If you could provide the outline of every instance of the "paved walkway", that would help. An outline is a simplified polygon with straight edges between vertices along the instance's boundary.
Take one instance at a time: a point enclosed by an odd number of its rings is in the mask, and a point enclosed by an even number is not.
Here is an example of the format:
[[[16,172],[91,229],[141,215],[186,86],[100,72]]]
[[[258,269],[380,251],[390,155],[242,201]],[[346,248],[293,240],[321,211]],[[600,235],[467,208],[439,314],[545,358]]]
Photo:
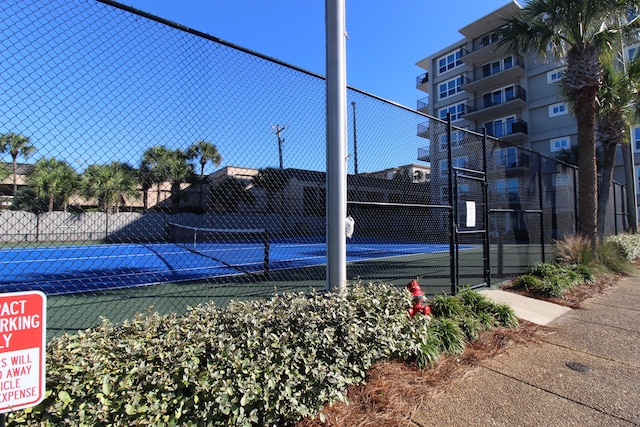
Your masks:
[[[543,342],[514,347],[505,354],[484,361],[465,378],[444,386],[443,393],[425,402],[418,426],[640,426],[640,277],[628,277],[623,279],[605,294],[584,302],[582,309],[568,309],[528,298],[505,295],[500,291],[488,291],[488,296],[503,303],[505,297],[520,317],[553,328],[553,332],[543,337]]]

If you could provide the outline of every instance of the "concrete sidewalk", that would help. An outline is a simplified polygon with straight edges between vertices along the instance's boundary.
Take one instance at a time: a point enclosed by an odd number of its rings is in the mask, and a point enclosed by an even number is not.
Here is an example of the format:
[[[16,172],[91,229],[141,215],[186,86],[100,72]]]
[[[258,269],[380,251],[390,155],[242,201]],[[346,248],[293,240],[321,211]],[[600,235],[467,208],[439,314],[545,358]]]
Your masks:
[[[511,305],[521,318],[553,328],[553,332],[544,336],[542,342],[515,347],[505,354],[484,361],[465,378],[443,387],[442,393],[426,401],[419,418],[413,425],[428,426],[627,426],[640,425],[640,278],[629,277],[623,279],[605,294],[584,302],[582,309],[571,309],[499,291],[484,291],[491,299]]]

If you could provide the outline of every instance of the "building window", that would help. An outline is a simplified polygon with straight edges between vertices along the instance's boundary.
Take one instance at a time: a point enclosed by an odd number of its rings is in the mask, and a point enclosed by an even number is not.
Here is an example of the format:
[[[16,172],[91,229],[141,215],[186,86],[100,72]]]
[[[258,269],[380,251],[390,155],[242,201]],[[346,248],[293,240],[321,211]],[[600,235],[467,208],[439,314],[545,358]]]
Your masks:
[[[487,77],[513,67],[515,62],[513,56],[509,56],[496,61],[486,64],[482,65],[482,78]]]
[[[465,106],[464,102],[455,104],[438,110],[438,115],[440,119],[447,120],[447,113],[451,113],[451,122],[456,121],[462,119],[465,112]]]
[[[553,104],[549,106],[549,118],[554,117],[562,115],[568,114],[568,110],[567,105],[566,103],[556,103],[558,104]]]
[[[501,166],[507,168],[514,168],[519,166],[518,152],[516,147],[509,147],[502,149],[497,149],[495,152],[495,162],[496,166]]]
[[[568,150],[570,147],[570,138],[568,137],[561,137],[559,138],[555,138],[550,140],[550,150],[551,152],[555,152],[564,150]]]
[[[634,147],[635,151],[640,151],[640,126],[635,126],[633,130],[633,135],[632,135]]]
[[[510,101],[516,97],[516,93],[515,86],[509,86],[483,94],[483,108],[488,108],[492,106],[497,105]]]
[[[486,131],[487,135],[499,138],[503,136],[513,134],[513,125],[516,121],[516,116],[510,116],[484,123],[484,127]]]
[[[459,77],[449,80],[439,84],[439,99],[441,100],[454,95],[460,92],[461,90],[463,80],[461,75]]]
[[[552,84],[556,83],[564,77],[565,73],[565,69],[563,67],[562,69],[558,69],[550,71],[547,74],[547,80],[548,84]]]
[[[461,156],[453,159],[453,167],[460,168],[464,168],[467,166],[468,160],[468,156]],[[439,163],[439,167],[442,174],[446,173],[448,170],[448,160],[441,160]]]
[[[438,59],[438,74],[444,73],[458,67],[462,65],[462,61],[461,59],[462,55],[462,51],[463,50],[459,49],[446,55]]]
[[[457,130],[453,130],[451,134],[451,144],[452,148],[461,147],[463,142],[464,135],[463,131]],[[440,150],[447,150],[447,133],[439,135],[440,141]]]
[[[509,178],[505,180],[501,179],[495,181],[495,192],[500,195],[506,195],[509,202],[515,202],[519,200],[518,185],[518,178]]]
[[[636,45],[628,47],[627,48],[626,52],[627,56],[626,61],[630,62],[635,60],[636,59],[640,56],[640,45]]]

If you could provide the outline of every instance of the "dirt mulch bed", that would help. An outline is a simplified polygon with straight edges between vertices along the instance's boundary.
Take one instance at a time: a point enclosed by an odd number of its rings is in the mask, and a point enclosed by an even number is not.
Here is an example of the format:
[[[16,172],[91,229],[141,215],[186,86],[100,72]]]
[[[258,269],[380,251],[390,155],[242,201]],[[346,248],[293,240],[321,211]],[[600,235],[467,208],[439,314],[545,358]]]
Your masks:
[[[578,286],[566,293],[560,298],[548,298],[534,294],[522,289],[516,289],[514,286],[514,281],[508,281],[501,285],[500,289],[533,298],[548,301],[560,305],[566,306],[575,309],[581,309],[584,301],[590,298],[604,293],[615,285],[621,276],[619,275],[611,275],[611,276],[600,278],[596,282],[583,284]]]
[[[421,408],[423,401],[438,394],[442,385],[463,379],[482,361],[504,353],[514,346],[536,342],[552,329],[521,320],[518,328],[498,328],[483,332],[477,340],[469,344],[462,354],[454,357],[444,355],[433,368],[421,370],[414,364],[392,361],[374,365],[368,372],[365,384],[354,385],[348,388],[347,394],[349,403],[337,403],[324,409],[325,422],[321,422],[319,418],[298,423],[297,427],[370,426],[388,427],[395,426],[416,426],[410,420],[413,414]]]

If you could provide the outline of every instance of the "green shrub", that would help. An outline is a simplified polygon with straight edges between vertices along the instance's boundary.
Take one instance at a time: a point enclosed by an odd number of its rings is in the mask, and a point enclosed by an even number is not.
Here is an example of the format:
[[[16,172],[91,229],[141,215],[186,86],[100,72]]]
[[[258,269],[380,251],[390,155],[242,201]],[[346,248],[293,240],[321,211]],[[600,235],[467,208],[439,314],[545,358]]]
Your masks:
[[[600,270],[597,264],[576,264],[541,263],[528,267],[525,274],[517,278],[514,282],[514,288],[519,289],[523,289],[534,294],[546,297],[555,298],[561,297],[568,291],[581,284],[595,282]]]
[[[600,246],[597,251],[597,259],[600,265],[604,266],[608,271],[618,273],[626,274],[630,273],[632,269],[629,263],[630,259],[628,259],[629,251],[632,251],[632,245],[628,244],[629,242],[633,242],[633,240],[628,240],[626,241],[621,239],[619,240],[605,240]],[[624,246],[621,242],[625,242]]]
[[[464,306],[460,298],[443,294],[439,294],[432,299],[429,303],[432,315],[436,318],[440,317],[455,318],[464,314]]]
[[[636,259],[640,258],[640,234],[622,234],[620,235],[610,236],[606,238],[604,243],[610,244],[616,247],[622,257],[628,261],[632,261]]]
[[[577,268],[573,266],[564,266],[557,263],[539,263],[535,265],[528,267],[526,273],[515,280],[514,287],[524,289],[537,295],[554,298],[561,297],[566,292],[572,289],[577,285],[584,283],[585,279],[583,275],[588,275],[588,267],[583,267]]]
[[[364,380],[368,368],[374,363],[390,359],[414,361],[421,367],[432,365],[442,353],[459,354],[467,340],[477,336],[477,325],[512,324],[499,306],[465,293],[464,298],[440,296],[438,306],[453,317],[409,317],[406,312],[411,303],[409,292],[391,286],[356,284],[341,294],[281,294],[267,300],[230,303],[226,309],[220,309],[211,304],[194,307],[183,316],[145,313],[119,325],[104,319],[101,325],[85,331],[53,338],[47,346],[47,394],[43,402],[35,407],[9,414],[9,425],[67,426],[194,426],[198,425],[221,426],[284,425],[315,414],[327,403],[345,399],[346,386]],[[486,312],[473,313],[486,305]]]
[[[456,321],[450,318],[441,317],[432,319],[429,325],[428,332],[433,334],[438,339],[441,351],[446,354],[451,355],[456,355],[463,352],[466,342],[466,337]]]

